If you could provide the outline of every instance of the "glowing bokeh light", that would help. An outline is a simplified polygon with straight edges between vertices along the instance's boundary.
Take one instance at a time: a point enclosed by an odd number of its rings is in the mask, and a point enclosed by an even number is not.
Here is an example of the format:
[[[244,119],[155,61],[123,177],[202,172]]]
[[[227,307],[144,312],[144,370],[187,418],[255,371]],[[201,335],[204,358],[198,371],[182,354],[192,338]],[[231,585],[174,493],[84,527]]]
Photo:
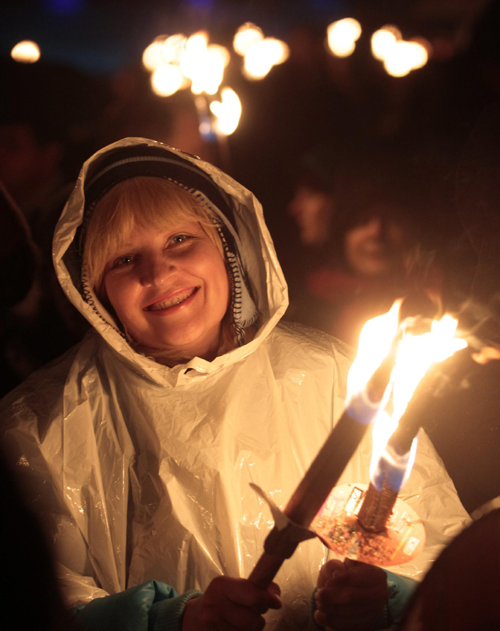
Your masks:
[[[148,71],[152,72],[157,68],[164,63],[163,54],[163,45],[165,41],[165,36],[158,37],[150,44],[147,47],[144,51],[142,56],[142,60],[143,64]]]
[[[403,41],[399,41],[392,47],[388,51],[384,60],[384,66],[389,75],[396,77],[402,77],[407,75],[413,70],[422,67],[427,61],[428,55],[426,49],[421,45],[415,42]]]
[[[396,54],[388,54],[384,60],[384,67],[387,73],[393,77],[400,78],[408,75],[411,71],[412,67],[407,58],[400,56]]]
[[[207,49],[207,53],[210,59],[215,63],[222,65],[223,69],[227,67],[230,61],[230,53],[226,47],[214,44],[210,44]]]
[[[419,40],[416,38],[407,43],[412,47],[413,63],[413,69],[418,69],[423,67],[427,62],[429,58],[429,54],[430,46],[426,46],[427,42],[424,40]]]
[[[40,58],[41,54],[38,46],[34,41],[24,40],[15,45],[11,51],[11,58],[20,63],[28,64],[37,62]]]
[[[210,105],[210,111],[215,115],[214,127],[217,133],[228,136],[233,133],[238,126],[242,110],[241,102],[237,94],[230,88],[223,88],[221,95],[221,102],[213,101]]]
[[[187,39],[182,50],[180,60],[180,68],[184,76],[195,82],[200,70],[200,60],[204,59],[207,53],[208,37],[205,32],[200,32],[192,35]]]
[[[252,23],[248,22],[241,26],[236,33],[233,40],[233,45],[234,49],[239,55],[244,56],[251,47],[264,39],[263,33],[261,29]]]
[[[165,64],[158,67],[151,75],[151,85],[154,92],[160,96],[170,96],[183,87],[184,82],[184,78],[178,66],[173,64]]]
[[[142,58],[143,64],[151,73],[161,65],[171,63],[179,65],[182,51],[186,41],[186,37],[182,34],[176,34],[168,37],[164,35],[158,37],[145,49]]]
[[[223,80],[224,70],[230,62],[230,54],[226,47],[208,44],[209,39],[207,32],[201,31],[192,35],[188,38],[180,33],[168,37],[164,35],[157,37],[144,51],[142,60],[145,67],[152,73],[151,82],[154,92],[162,96],[168,96],[190,84],[194,94],[216,94]]]
[[[253,80],[263,79],[269,72],[273,66],[283,63],[289,57],[289,48],[286,43],[274,38],[266,38],[248,49],[245,55],[243,72],[246,77]]]
[[[329,49],[335,56],[342,57],[347,57],[355,50],[356,42],[361,35],[362,31],[360,23],[353,18],[345,18],[329,25],[327,29],[327,38]]]
[[[401,41],[402,37],[401,33],[395,26],[387,25],[373,33],[371,39],[371,50],[374,57],[382,62],[390,50],[398,41]]]
[[[260,51],[256,45],[249,50],[245,56],[243,72],[247,79],[256,80],[263,79],[270,71],[273,65],[271,61],[263,54]]]
[[[203,55],[207,48],[209,39],[208,34],[204,31],[199,31],[190,36],[186,41],[185,46],[186,53],[195,56]]]
[[[179,65],[182,51],[187,39],[184,35],[179,33],[166,38],[162,46],[163,63],[170,63]]]
[[[284,62],[288,59],[290,52],[288,45],[282,41],[274,38],[265,38],[262,45],[271,59],[274,65],[278,65]]]
[[[184,45],[180,58],[180,68],[185,77],[189,78],[192,82],[191,90],[195,94],[207,93],[212,95],[216,93],[223,79],[224,69],[229,62],[230,56],[226,48],[216,45],[208,45],[208,35],[204,32],[199,32],[188,38]]]
[[[408,75],[411,71],[422,67],[427,63],[431,46],[427,41],[421,38],[415,38],[411,41],[406,41],[402,39],[401,33],[395,26],[389,25],[377,31],[371,36],[371,48],[373,56],[384,63],[384,67],[388,74],[394,77],[402,77]]]

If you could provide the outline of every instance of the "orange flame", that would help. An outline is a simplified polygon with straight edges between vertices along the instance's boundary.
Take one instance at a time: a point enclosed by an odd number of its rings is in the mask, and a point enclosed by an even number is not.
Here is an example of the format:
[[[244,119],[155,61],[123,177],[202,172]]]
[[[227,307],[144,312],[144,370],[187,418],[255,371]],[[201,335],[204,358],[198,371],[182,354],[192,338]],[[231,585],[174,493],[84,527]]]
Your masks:
[[[359,395],[366,390],[369,380],[380,366],[389,352],[393,341],[397,334],[399,318],[399,312],[402,301],[398,299],[387,313],[373,318],[366,322],[360,334],[357,356],[352,365],[348,375],[347,388],[348,393],[347,400],[349,404],[354,397]]]
[[[402,300],[397,300],[389,312],[368,321],[363,328],[360,336],[358,353],[348,376],[348,388],[347,407],[352,407],[355,399],[366,395],[366,390],[375,372],[382,364],[390,352],[393,353],[393,365],[384,395],[375,412],[375,421],[373,429],[373,447],[370,474],[372,479],[381,455],[390,460],[392,455],[386,451],[387,442],[397,426],[411,399],[416,388],[432,364],[441,362],[467,346],[467,342],[456,336],[457,320],[446,314],[439,320],[433,320],[427,332],[414,334],[416,320],[409,318],[399,324],[399,312]],[[408,463],[404,482],[408,478],[416,451],[416,441],[414,441]]]

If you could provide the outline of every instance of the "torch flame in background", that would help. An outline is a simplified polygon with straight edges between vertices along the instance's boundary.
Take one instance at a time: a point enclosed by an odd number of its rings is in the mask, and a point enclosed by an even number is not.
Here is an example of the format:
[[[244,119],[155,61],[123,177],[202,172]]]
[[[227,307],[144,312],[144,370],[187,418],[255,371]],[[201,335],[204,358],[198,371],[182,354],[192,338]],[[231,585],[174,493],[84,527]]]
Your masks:
[[[411,71],[422,67],[427,63],[431,47],[429,43],[422,38],[416,38],[411,41],[404,41],[401,33],[395,26],[387,25],[373,33],[371,40],[371,48],[373,56],[377,59],[383,62],[385,70],[392,76],[397,77],[402,77],[408,75]]]
[[[264,35],[261,29],[252,23],[248,22],[241,26],[236,33],[233,40],[233,46],[235,51],[240,55],[244,57],[251,47],[264,39]]]
[[[391,25],[387,25],[373,33],[371,40],[371,48],[373,56],[380,61],[383,61],[389,53],[391,47],[393,47],[397,42],[402,40],[402,35],[398,28]]]
[[[220,93],[220,101],[215,100],[210,102],[206,95],[213,96],[218,94],[224,77],[224,72],[230,61],[230,53],[225,47],[209,43],[209,36],[204,30],[187,37],[179,33],[168,37],[164,35],[157,37],[144,51],[142,60],[145,68],[151,72],[151,85],[154,92],[161,97],[171,96],[180,90],[191,86],[191,92],[196,95],[195,104],[198,112],[200,132],[205,137],[210,138],[216,135],[228,136],[234,132],[238,125],[242,109],[240,100],[236,93],[229,88],[224,88]],[[212,112],[214,119],[210,118]]]
[[[160,96],[170,96],[176,93],[180,89],[185,86],[185,80],[181,72],[179,67],[173,64],[162,64],[151,74],[151,84],[154,92]]]
[[[399,77],[405,76],[413,70],[423,67],[427,63],[428,55],[426,48],[421,43],[410,41],[400,41],[390,48],[389,52],[384,59],[384,67],[390,76]]]
[[[242,109],[240,100],[237,94],[230,88],[223,88],[221,95],[221,102],[216,101],[212,101],[209,108],[216,118],[215,125],[216,132],[225,136],[233,133],[237,128],[241,114]]]
[[[330,24],[327,29],[327,42],[330,50],[336,57],[349,57],[354,51],[356,46],[356,42],[361,35],[362,31],[360,23],[353,18],[345,18]]]
[[[225,47],[208,43],[208,33],[201,31],[187,37],[182,34],[176,34],[168,37],[164,35],[157,37],[145,50],[142,58],[143,64],[148,71],[152,72],[151,82],[154,92],[161,96],[168,96],[174,94],[177,90],[185,88],[191,85],[191,89],[194,94],[216,94],[223,80],[224,71],[230,60],[229,52]]]
[[[40,58],[41,53],[39,47],[35,42],[28,40],[24,40],[15,45],[11,51],[11,58],[20,63],[28,64],[37,62]]]
[[[187,39],[183,34],[175,34],[166,38],[163,44],[163,56],[166,63],[170,63],[179,65],[182,51],[186,43]]]
[[[162,38],[156,38],[152,43],[147,46],[143,53],[142,57],[142,61],[144,66],[147,70],[151,72],[155,70],[163,63]]]
[[[273,66],[283,63],[289,56],[289,46],[284,42],[275,38],[265,37],[261,29],[252,23],[246,23],[238,29],[233,40],[233,46],[235,51],[244,58],[243,73],[246,78],[250,80],[259,80],[264,78],[269,73]]]
[[[364,326],[360,335],[358,352],[348,376],[348,402],[365,391],[374,373],[382,364],[389,352],[394,351],[394,365],[379,410],[376,415],[373,430],[373,447],[370,474],[372,483],[377,472],[379,461],[382,456],[396,466],[407,468],[401,486],[409,476],[416,451],[416,439],[413,443],[410,455],[402,459],[399,463],[393,462],[393,455],[386,449],[388,440],[395,430],[411,399],[416,388],[432,364],[441,362],[450,357],[457,351],[467,347],[467,341],[456,337],[457,321],[449,315],[445,315],[439,320],[432,321],[428,331],[420,334],[411,333],[417,320],[409,318],[399,324],[399,312],[402,301],[398,299],[387,313],[370,320]]]
[[[189,37],[186,42],[181,53],[180,60],[180,67],[183,75],[192,81],[191,90],[194,94],[198,94],[205,93],[211,95],[216,94],[222,82],[224,74],[224,70],[228,64],[230,59],[229,53],[226,48],[218,45],[208,45],[208,34],[204,32],[199,32]]]
[[[266,38],[261,41],[256,43],[249,48],[245,54],[243,72],[246,78],[253,80],[263,79],[269,73],[273,66],[283,63],[289,57],[289,47],[283,42],[273,38]]]
[[[159,36],[144,50],[142,58],[143,64],[147,70],[153,72],[164,64],[174,64],[178,65],[180,60],[180,53],[186,40],[185,36],[181,34],[178,34],[168,37],[164,35]]]
[[[179,90],[183,89],[189,86],[190,82],[180,69],[180,59],[182,51],[188,39],[182,34],[176,34],[171,36],[162,35],[157,37],[144,51],[142,58],[143,64],[147,70],[151,72],[151,86],[155,94],[163,97],[173,95]]]

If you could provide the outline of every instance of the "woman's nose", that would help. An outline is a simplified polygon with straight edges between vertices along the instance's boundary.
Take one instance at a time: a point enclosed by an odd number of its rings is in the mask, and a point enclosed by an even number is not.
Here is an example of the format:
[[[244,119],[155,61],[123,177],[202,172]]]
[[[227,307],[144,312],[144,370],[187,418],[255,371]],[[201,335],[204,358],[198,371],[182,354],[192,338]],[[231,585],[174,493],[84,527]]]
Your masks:
[[[141,271],[141,284],[146,287],[155,286],[162,286],[166,284],[171,276],[175,266],[171,260],[164,256],[157,256],[144,260]]]

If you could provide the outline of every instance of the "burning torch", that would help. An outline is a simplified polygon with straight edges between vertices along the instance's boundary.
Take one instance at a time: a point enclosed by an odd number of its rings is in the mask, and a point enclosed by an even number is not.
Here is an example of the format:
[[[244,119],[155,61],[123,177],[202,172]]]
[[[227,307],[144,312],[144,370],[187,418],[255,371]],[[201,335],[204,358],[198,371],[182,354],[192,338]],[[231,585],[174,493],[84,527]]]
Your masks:
[[[283,513],[277,507],[272,506],[276,524],[265,541],[264,552],[248,578],[263,589],[272,581],[285,559],[290,558],[300,542],[317,535],[331,548],[348,556],[355,549],[358,560],[387,565],[401,561],[401,548],[413,556],[424,546],[423,524],[419,536],[415,536],[418,517],[406,504],[397,525],[388,535],[387,529],[388,517],[393,513],[398,492],[408,475],[416,448],[414,437],[418,431],[420,414],[413,405],[408,408],[407,418],[397,427],[416,388],[433,362],[442,361],[468,344],[455,336],[457,322],[449,315],[435,321],[422,333],[421,321],[410,318],[399,324],[401,301],[396,301],[389,312],[367,322],[361,332],[357,356],[349,372],[345,410],[292,496]],[[346,466],[372,423],[380,429],[378,442],[382,442],[382,448],[373,450],[370,490],[365,492],[361,485],[344,485],[352,488],[335,487]]]

